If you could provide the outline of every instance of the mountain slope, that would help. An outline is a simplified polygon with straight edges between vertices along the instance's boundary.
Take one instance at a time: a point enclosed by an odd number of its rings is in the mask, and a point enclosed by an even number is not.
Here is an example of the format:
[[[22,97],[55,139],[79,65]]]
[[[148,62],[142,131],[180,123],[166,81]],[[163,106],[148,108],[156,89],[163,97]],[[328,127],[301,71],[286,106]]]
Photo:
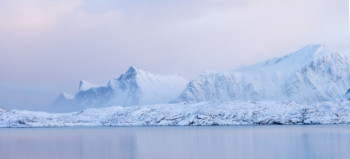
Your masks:
[[[279,101],[286,100],[290,100],[303,103],[304,102],[324,101],[342,97],[350,86],[350,62],[347,57],[340,53],[332,51],[323,45],[309,45],[289,55],[280,58],[276,58],[247,67],[242,68],[229,72],[208,72],[201,75],[196,79],[190,82],[185,90],[176,101],[199,101],[222,100],[226,101],[239,100],[275,100]]]
[[[106,86],[99,87],[85,81],[81,81],[80,84],[78,93],[76,93],[73,99],[70,99],[65,96],[61,95],[58,97],[54,105],[59,106],[63,106],[68,105],[71,107],[75,107],[77,110],[82,108],[91,107],[102,107],[114,105],[122,105],[126,106],[133,105],[158,104],[163,103],[167,103],[171,100],[175,98],[186,88],[187,80],[177,75],[162,75],[150,73],[134,67],[130,67],[126,73],[122,74],[119,78],[110,80]]]

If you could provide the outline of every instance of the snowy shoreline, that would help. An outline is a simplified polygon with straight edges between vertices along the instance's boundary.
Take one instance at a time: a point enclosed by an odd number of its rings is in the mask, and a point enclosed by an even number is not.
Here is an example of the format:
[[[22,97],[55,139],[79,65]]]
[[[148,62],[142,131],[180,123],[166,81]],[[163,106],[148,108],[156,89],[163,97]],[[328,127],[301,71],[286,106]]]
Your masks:
[[[0,113],[0,127],[4,128],[47,127],[68,127],[91,126],[150,126],[188,126],[235,125],[293,125],[316,124],[341,124],[350,123],[350,102],[347,100],[337,100],[335,101],[314,103],[305,105],[291,102],[255,101],[216,102],[218,101],[191,103],[162,104],[143,106],[128,106],[130,107],[115,106],[104,108],[90,108],[79,112],[63,113],[51,113],[21,110],[11,110]]]

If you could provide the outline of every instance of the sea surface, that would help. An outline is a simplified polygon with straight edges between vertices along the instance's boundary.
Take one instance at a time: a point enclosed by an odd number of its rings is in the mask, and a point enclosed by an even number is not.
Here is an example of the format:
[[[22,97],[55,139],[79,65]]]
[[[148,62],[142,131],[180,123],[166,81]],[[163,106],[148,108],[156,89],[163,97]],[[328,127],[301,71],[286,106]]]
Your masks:
[[[103,127],[54,128],[0,128],[0,159],[110,159],[218,159],[350,159],[350,125],[317,125],[295,126],[277,126],[224,126],[202,127],[115,127],[111,128]]]

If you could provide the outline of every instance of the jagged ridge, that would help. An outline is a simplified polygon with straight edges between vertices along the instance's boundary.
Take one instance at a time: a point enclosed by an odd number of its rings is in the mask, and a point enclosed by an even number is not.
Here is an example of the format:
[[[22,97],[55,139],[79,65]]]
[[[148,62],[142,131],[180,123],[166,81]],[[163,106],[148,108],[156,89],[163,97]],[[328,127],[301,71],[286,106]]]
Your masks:
[[[55,105],[60,107],[67,106],[70,108],[80,109],[90,107],[102,107],[116,105],[137,105],[154,104],[167,103],[171,100],[175,98],[185,89],[187,82],[185,79],[177,75],[163,75],[155,74],[147,72],[135,67],[130,67],[127,71],[118,78],[110,80],[106,86],[98,87],[98,86],[85,81],[81,81],[79,85],[79,91],[75,95],[73,99],[69,99],[62,93],[56,100],[54,104]]]

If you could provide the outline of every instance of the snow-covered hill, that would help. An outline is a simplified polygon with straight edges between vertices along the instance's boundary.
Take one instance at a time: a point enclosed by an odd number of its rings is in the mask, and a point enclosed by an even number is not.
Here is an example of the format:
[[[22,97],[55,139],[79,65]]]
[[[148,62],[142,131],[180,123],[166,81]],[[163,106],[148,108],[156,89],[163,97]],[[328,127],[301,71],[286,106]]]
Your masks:
[[[82,80],[79,85],[79,90],[73,97],[64,93],[58,96],[54,104],[56,108],[63,108],[67,110],[78,110],[90,107],[104,107],[114,105],[122,105],[126,106],[133,105],[159,104],[163,103],[167,103],[177,97],[186,87],[188,81],[177,75],[162,75],[150,73],[134,67],[130,67],[126,73],[122,74],[119,78],[110,80],[107,85],[101,87]]]
[[[185,90],[176,101],[206,101],[221,100],[225,101],[242,100],[268,100],[279,101],[288,100],[300,103],[310,102],[327,101],[342,97],[350,87],[350,63],[349,58],[340,53],[335,52],[322,45],[309,45],[289,55],[279,58],[273,59],[247,67],[242,68],[229,72],[207,72],[201,75],[196,79],[190,82]]]
[[[350,123],[350,101],[346,100],[340,101],[314,103],[305,105],[298,104],[293,102],[251,101],[219,102],[180,103],[174,104],[163,104],[140,106],[133,106],[127,107],[117,106],[105,108],[92,108],[77,112],[56,114],[41,112],[13,110],[4,113],[0,113],[0,127],[50,127],[73,126],[155,126],[208,125],[255,125],[278,124],[335,124]]]

